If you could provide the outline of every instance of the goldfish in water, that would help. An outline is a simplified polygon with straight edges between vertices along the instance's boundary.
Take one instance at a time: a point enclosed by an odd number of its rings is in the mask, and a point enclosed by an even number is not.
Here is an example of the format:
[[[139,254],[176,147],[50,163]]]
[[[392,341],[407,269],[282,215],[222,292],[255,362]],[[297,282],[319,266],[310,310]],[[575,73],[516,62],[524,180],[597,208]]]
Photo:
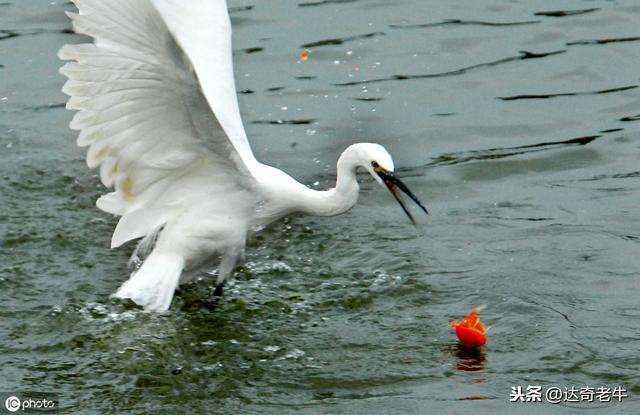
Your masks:
[[[480,319],[477,315],[482,308],[478,308],[471,311],[465,318],[460,321],[455,320],[450,323],[450,327],[455,328],[457,337],[462,344],[467,347],[478,347],[486,344],[486,328]]]

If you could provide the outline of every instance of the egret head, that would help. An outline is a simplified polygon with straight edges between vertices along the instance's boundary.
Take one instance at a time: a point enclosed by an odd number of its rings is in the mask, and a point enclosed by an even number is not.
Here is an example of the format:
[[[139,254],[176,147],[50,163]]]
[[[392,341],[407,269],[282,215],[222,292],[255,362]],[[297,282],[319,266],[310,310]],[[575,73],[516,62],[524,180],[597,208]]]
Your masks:
[[[406,206],[399,191],[403,192],[409,197],[428,215],[427,210],[419,200],[399,178],[394,172],[394,164],[391,157],[384,147],[378,144],[366,143],[362,143],[359,149],[359,156],[361,157],[362,165],[379,183],[386,186],[400,205],[411,221],[415,224],[415,220]]]

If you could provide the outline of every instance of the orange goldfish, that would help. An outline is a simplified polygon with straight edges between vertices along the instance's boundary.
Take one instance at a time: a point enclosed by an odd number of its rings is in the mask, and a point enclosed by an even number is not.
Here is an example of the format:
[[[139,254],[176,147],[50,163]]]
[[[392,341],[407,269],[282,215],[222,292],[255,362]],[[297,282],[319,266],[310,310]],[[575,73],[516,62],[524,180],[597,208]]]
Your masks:
[[[480,319],[477,315],[481,308],[479,308],[471,311],[465,318],[460,321],[455,320],[450,323],[450,327],[455,328],[458,339],[464,346],[471,347],[478,347],[484,345],[486,342],[486,328]]]

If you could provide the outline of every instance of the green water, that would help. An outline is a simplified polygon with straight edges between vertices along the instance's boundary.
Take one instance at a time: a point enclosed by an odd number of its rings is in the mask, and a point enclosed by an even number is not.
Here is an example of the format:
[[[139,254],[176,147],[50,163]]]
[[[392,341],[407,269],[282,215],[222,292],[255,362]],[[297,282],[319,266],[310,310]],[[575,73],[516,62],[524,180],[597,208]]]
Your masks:
[[[291,217],[251,239],[246,259],[221,301],[212,299],[212,280],[205,278],[180,290],[168,315],[154,316],[109,298],[131,271],[125,265],[133,247],[110,251],[109,243],[116,219],[95,209],[94,201],[103,191],[95,172],[88,170],[68,124],[72,114],[65,110],[56,52],[63,43],[80,42],[63,13],[72,4],[35,0],[5,0],[0,6],[0,392],[40,391],[58,393],[61,413],[380,414],[508,414],[636,413],[640,412],[640,304],[638,300],[640,257],[640,39],[640,7],[635,0],[483,1],[388,0],[231,2],[236,72],[242,115],[257,157],[320,189],[333,185],[336,158],[349,143],[375,141],[387,146],[405,180],[432,213],[414,229],[388,192],[363,175],[359,205],[336,218]],[[512,386],[573,387],[623,386],[631,396],[611,403],[509,403]],[[486,303],[482,316],[489,328],[487,345],[479,353],[459,348],[449,322]],[[591,11],[565,16],[545,12],[561,9]],[[303,49],[311,51],[308,61],[298,62]]]

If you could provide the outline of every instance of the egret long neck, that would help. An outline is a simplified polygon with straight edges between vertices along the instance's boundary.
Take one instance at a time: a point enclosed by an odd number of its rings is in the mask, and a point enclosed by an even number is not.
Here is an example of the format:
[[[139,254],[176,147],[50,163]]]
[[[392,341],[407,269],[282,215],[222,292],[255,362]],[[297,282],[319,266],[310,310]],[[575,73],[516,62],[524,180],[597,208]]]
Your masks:
[[[347,211],[353,207],[357,201],[359,188],[356,177],[356,170],[359,164],[355,151],[351,148],[347,148],[340,157],[337,164],[337,179],[335,188],[324,191],[315,191],[310,189],[300,209],[306,213],[322,216],[330,216],[339,214]]]

